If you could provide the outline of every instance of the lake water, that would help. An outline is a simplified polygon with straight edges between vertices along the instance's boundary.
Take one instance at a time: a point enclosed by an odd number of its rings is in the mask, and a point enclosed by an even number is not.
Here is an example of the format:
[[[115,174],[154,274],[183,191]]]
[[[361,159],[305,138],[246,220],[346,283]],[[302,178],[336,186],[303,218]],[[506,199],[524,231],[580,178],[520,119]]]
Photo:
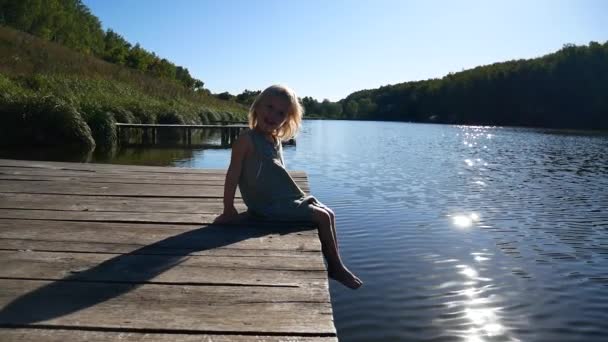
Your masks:
[[[297,146],[284,148],[287,168],[307,171],[313,194],[335,211],[341,252],[346,263],[366,284],[354,292],[332,282],[331,291],[336,326],[341,341],[606,341],[608,335],[608,135],[598,133],[377,122],[306,121]],[[204,168],[227,168],[230,150],[127,149],[110,161],[128,163]],[[96,156],[96,161],[109,161]]]

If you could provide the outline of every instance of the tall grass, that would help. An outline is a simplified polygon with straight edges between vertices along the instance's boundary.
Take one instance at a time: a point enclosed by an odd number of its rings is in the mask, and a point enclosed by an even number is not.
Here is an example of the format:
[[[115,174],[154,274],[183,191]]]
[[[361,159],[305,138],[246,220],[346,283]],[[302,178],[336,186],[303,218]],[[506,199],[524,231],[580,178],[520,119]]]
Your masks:
[[[95,147],[95,143],[91,130],[79,112],[62,100],[52,96],[18,96],[3,96],[0,106],[0,116],[3,124],[0,129],[0,145],[10,146],[33,145],[59,145],[78,146],[88,149]]]
[[[137,71],[111,64],[93,57],[83,55],[59,45],[42,40],[25,33],[0,26],[0,136],[0,145],[73,144],[75,139],[79,139],[83,147],[94,146],[93,140],[100,146],[112,145],[116,142],[115,122],[144,123],[207,123],[213,120],[245,120],[246,108],[234,102],[220,100],[203,92],[190,91],[174,81],[155,78]],[[54,124],[41,127],[43,122]],[[67,125],[62,130],[57,125]],[[20,120],[20,115],[28,119]],[[82,128],[82,122],[87,129]]]

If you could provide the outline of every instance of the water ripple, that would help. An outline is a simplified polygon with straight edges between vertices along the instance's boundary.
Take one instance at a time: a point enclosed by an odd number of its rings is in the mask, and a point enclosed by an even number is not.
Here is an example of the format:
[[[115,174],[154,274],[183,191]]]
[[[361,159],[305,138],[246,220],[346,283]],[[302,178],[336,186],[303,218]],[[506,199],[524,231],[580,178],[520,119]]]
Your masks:
[[[307,121],[296,146],[284,149],[289,168],[307,170],[314,195],[336,211],[340,249],[349,267],[366,282],[359,291],[350,291],[332,282],[330,289],[340,341],[605,341],[608,336],[608,212],[608,135],[601,133],[573,132],[496,127],[431,125],[379,122]],[[228,164],[229,151],[205,151],[179,161],[181,165],[222,168]]]
[[[370,123],[315,122],[297,148],[306,149],[306,141],[318,139],[317,130],[346,130],[335,140],[326,134],[326,144],[292,163],[310,172],[311,187],[338,214],[338,227],[345,260],[367,283],[356,293],[331,285],[337,327],[342,341],[416,340],[421,341],[456,341],[601,340],[608,335],[608,328],[597,315],[608,301],[608,268],[601,263],[608,258],[608,178],[607,136],[566,135],[534,130],[481,127]]]

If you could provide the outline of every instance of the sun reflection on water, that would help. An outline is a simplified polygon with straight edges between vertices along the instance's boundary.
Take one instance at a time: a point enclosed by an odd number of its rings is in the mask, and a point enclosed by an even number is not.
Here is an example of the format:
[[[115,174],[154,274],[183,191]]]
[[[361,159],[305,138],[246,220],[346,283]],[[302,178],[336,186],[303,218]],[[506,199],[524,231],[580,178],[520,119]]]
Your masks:
[[[489,258],[479,255],[477,255],[474,257],[475,261],[476,261],[480,262],[490,260]]]
[[[477,213],[471,213],[467,215],[463,214],[461,214],[452,216],[452,218],[453,224],[460,228],[468,228],[472,226],[474,222],[475,222],[479,221],[480,217]]]
[[[461,284],[465,288],[456,292],[460,299],[450,302],[448,306],[459,311],[463,318],[465,318],[468,322],[466,329],[452,332],[463,338],[464,341],[468,342],[492,340],[497,337],[510,341],[519,341],[510,335],[508,329],[502,324],[500,314],[502,308],[496,304],[501,300],[498,296],[489,293],[494,287],[491,278],[480,277],[480,270],[465,264],[459,264],[454,266],[465,279]],[[472,253],[478,262],[489,261],[491,254],[483,252]]]
[[[464,263],[460,260],[456,262],[452,262],[450,268],[458,273],[454,279],[441,285],[440,289],[457,288],[445,293],[450,298],[445,303],[446,314],[442,318],[438,318],[436,322],[441,325],[445,325],[445,334],[466,342],[505,341],[519,341],[502,321],[504,306],[500,304],[505,300],[495,292],[498,288],[494,279],[486,277],[486,266],[493,258],[493,254],[484,248],[479,251],[469,253],[474,260],[474,264]],[[454,328],[454,320],[460,323]]]
[[[462,265],[458,265],[463,269],[458,273],[460,273],[470,278],[476,278],[478,277],[478,273],[473,268],[466,266]]]

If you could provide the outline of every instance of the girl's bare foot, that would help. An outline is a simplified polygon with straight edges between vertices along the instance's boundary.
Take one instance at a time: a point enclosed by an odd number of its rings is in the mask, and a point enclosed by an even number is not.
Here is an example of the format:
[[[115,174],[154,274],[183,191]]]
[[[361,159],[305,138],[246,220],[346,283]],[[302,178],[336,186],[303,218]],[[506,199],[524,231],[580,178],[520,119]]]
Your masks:
[[[333,279],[341,283],[345,286],[352,289],[357,289],[364,283],[343,265],[342,267],[334,269],[328,269],[328,276]]]

